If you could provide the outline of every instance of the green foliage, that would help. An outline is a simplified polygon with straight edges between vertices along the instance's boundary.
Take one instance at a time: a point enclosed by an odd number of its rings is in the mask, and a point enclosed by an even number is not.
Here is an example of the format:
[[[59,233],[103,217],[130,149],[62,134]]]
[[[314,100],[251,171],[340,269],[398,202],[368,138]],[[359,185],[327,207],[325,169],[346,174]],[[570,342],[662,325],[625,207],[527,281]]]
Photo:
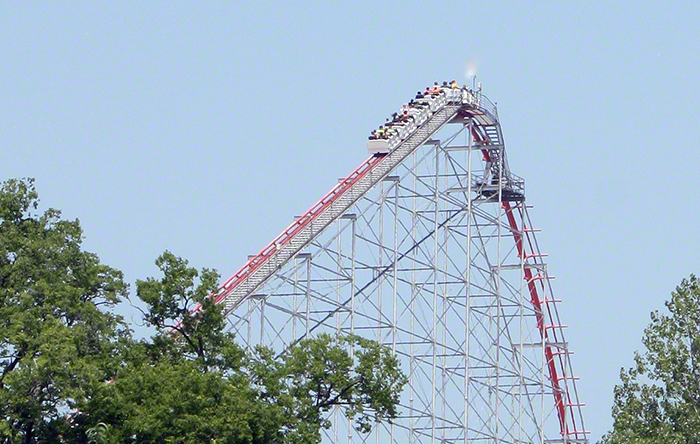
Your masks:
[[[182,359],[195,360],[203,372],[216,370],[223,371],[237,369],[242,358],[242,351],[235,344],[233,335],[224,332],[225,322],[220,306],[215,306],[210,295],[218,290],[219,275],[215,270],[204,269],[199,271],[188,266],[188,262],[167,251],[155,261],[164,276],[160,279],[149,278],[144,281],[137,281],[137,295],[149,307],[143,316],[146,324],[158,328],[162,333],[153,337],[154,353],[168,355],[175,361]]]
[[[0,187],[0,415],[0,443],[139,443],[311,444],[321,442],[321,429],[330,427],[327,417],[332,408],[341,408],[360,432],[367,433],[374,422],[396,418],[400,391],[406,381],[395,356],[385,347],[358,337],[321,335],[300,341],[281,354],[263,346],[249,351],[238,346],[232,334],[226,332],[221,306],[214,305],[211,295],[218,290],[219,275],[214,270],[189,268],[188,262],[167,251],[155,261],[163,276],[136,282],[136,295],[145,303],[144,322],[158,331],[151,339],[135,341],[121,319],[109,310],[128,294],[120,272],[100,263],[95,255],[81,250],[82,232],[78,221],[63,221],[55,209],[37,215],[38,197],[32,180],[9,180]]]
[[[652,312],[651,323],[646,329],[643,336],[644,352],[635,354],[635,367],[621,371],[621,384],[615,388],[613,412],[614,422],[613,430],[603,438],[603,443],[609,444],[628,443],[648,444],[646,443],[700,444],[700,281],[692,274],[689,279],[684,279],[666,303],[669,314]]]
[[[315,338],[303,340],[289,349],[283,356],[284,361],[280,368],[282,372],[279,379],[289,381],[288,387],[293,398],[300,401],[294,409],[295,416],[329,427],[329,423],[323,420],[323,414],[336,405],[346,406],[346,417],[356,419],[356,430],[363,432],[369,432],[372,422],[396,418],[400,391],[407,380],[400,370],[398,361],[388,348],[379,346],[376,342],[367,340],[356,336],[341,336],[333,337],[327,334],[322,334]],[[371,416],[365,409],[371,410]]]
[[[210,442],[216,438],[219,442],[266,442],[252,439],[258,431],[252,423],[258,414],[265,414],[254,402],[255,394],[247,384],[234,384],[215,371],[204,373],[194,360],[175,364],[170,362],[144,363],[127,367],[119,373],[112,384],[105,386],[85,409],[85,418],[98,418],[112,426],[109,431],[109,442],[178,442],[193,443]]]
[[[88,440],[89,444],[100,444],[106,442],[107,437],[107,433],[109,429],[109,426],[103,423],[98,423],[95,427],[88,429],[86,433]]]
[[[137,294],[146,304],[145,321],[161,330],[149,343],[142,343],[145,359],[127,366],[118,374],[113,384],[106,386],[86,410],[92,416],[113,425],[111,435],[114,442],[129,442],[134,437],[141,442],[310,443],[321,441],[320,429],[330,427],[325,414],[335,406],[343,407],[348,418],[355,419],[359,431],[369,432],[372,422],[395,417],[399,394],[406,380],[395,357],[386,349],[374,342],[355,337],[320,335],[316,338],[301,340],[278,357],[272,349],[263,347],[247,352],[236,344],[232,335],[224,331],[225,323],[220,307],[213,304],[210,294],[217,289],[218,274],[210,270],[195,271],[183,260],[166,251],[156,262],[163,275],[160,279],[151,278],[137,283]]]
[[[347,418],[355,420],[356,428],[359,432],[369,433],[372,423],[386,419],[390,421],[397,416],[396,408],[401,390],[407,381],[400,369],[398,361],[388,348],[379,346],[376,342],[352,336],[321,334],[314,338],[305,339],[292,346],[277,358],[270,348],[258,347],[248,361],[247,373],[251,375],[253,384],[260,389],[259,401],[283,416],[283,421],[280,425],[284,431],[286,443],[308,443],[319,442],[321,438],[320,431],[331,427],[326,414],[335,406],[342,408]]]
[[[3,420],[0,424],[0,442],[34,442],[55,436],[66,426],[65,415],[85,399],[116,371],[117,363],[114,358],[128,333],[119,317],[99,309],[113,307],[127,293],[121,273],[100,263],[96,255],[81,250],[82,232],[78,221],[60,220],[60,212],[50,209],[42,214],[33,213],[38,207],[38,196],[32,180],[9,180],[0,186],[0,414]]]

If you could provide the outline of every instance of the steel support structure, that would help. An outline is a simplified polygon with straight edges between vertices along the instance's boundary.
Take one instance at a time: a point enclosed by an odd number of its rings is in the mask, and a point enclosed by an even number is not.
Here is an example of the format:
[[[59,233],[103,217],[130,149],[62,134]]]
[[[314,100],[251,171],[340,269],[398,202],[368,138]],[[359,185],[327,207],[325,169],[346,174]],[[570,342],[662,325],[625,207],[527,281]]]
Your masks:
[[[570,355],[544,255],[539,248],[525,201],[524,181],[509,170],[496,108],[478,93],[467,103],[447,105],[411,137],[389,154],[372,157],[332,190],[347,189],[331,200],[325,197],[223,285],[217,301],[225,306],[232,331],[249,345],[263,344],[281,351],[297,340],[323,332],[357,334],[387,344],[399,357],[409,382],[402,395],[399,418],[392,424],[380,423],[370,435],[359,434],[339,411],[330,412],[331,426],[324,439],[334,443],[587,443]],[[283,237],[295,231],[304,235]]]

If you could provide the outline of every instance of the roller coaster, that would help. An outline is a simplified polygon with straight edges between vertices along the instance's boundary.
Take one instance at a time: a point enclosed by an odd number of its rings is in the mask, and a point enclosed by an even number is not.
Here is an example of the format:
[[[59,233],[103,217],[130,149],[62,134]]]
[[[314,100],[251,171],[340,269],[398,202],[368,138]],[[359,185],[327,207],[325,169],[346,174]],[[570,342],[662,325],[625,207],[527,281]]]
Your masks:
[[[399,419],[378,425],[370,435],[359,434],[338,408],[331,412],[324,442],[469,443],[588,443],[568,343],[565,339],[546,259],[539,247],[526,202],[525,181],[510,171],[496,106],[477,89],[447,87],[420,93],[380,133],[373,132],[368,143],[369,157],[310,208],[224,282],[214,300],[222,306],[232,331],[250,347],[260,343],[281,351],[302,338],[322,332],[355,334],[374,339],[390,347],[399,357],[410,382],[402,395]]]

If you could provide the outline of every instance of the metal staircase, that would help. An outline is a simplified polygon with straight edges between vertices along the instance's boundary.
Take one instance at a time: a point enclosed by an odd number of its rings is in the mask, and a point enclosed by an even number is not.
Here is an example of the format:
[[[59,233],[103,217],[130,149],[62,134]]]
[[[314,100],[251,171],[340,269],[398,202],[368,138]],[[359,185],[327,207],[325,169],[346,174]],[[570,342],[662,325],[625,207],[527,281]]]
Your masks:
[[[472,133],[477,146],[481,146],[484,158],[487,162],[483,178],[475,177],[473,184],[479,195],[486,199],[497,200],[499,192],[501,193],[501,201],[517,202],[525,200],[524,189],[524,180],[512,173],[508,167],[501,127],[496,115],[486,113],[482,116],[475,116],[474,120],[477,124],[472,127]]]

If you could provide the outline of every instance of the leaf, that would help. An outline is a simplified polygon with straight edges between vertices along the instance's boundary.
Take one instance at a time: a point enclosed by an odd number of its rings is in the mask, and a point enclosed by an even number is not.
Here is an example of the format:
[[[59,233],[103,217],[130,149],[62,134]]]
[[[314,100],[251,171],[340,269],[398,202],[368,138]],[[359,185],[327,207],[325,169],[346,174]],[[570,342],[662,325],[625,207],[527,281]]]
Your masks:
[[[684,279],[672,294],[670,300],[666,302],[667,313],[655,312],[651,313],[651,322],[644,332],[642,340],[645,350],[635,354],[635,367],[621,371],[621,384],[615,387],[613,413],[614,429],[604,436],[602,442],[610,444],[633,442],[638,443],[674,443],[695,444],[700,443],[700,347],[700,281],[692,274],[688,279]]]

